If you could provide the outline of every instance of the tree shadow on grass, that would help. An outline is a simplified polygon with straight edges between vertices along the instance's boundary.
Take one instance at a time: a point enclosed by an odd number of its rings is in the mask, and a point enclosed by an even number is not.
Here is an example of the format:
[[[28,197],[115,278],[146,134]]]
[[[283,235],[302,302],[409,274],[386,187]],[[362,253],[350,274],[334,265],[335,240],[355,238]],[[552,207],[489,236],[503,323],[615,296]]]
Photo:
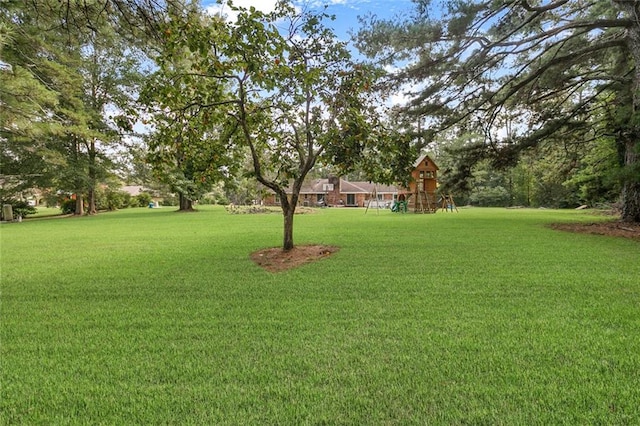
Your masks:
[[[640,223],[631,223],[619,221],[602,221],[604,222],[584,223],[559,223],[549,225],[552,229],[571,232],[618,237],[640,241]]]

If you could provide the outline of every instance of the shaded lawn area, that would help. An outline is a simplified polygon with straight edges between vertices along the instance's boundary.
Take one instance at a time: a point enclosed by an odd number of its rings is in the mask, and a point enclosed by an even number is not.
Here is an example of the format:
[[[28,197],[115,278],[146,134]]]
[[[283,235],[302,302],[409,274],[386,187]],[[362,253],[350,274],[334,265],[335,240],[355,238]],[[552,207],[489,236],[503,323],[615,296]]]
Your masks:
[[[282,218],[277,215],[229,215],[221,208],[204,207],[197,213],[182,216],[167,209],[133,209],[90,217],[32,221],[0,227],[2,279],[0,340],[1,374],[0,412],[3,423],[128,424],[132,423],[231,424],[245,423],[416,424],[632,423],[640,417],[640,315],[640,243],[628,239],[561,232],[548,228],[550,223],[569,222],[589,223],[604,219],[573,211],[478,209],[432,215],[396,214],[384,211],[365,214],[362,209],[325,209],[296,217],[295,242],[340,247],[322,260],[276,274],[264,271],[251,260],[250,253],[282,242]]]

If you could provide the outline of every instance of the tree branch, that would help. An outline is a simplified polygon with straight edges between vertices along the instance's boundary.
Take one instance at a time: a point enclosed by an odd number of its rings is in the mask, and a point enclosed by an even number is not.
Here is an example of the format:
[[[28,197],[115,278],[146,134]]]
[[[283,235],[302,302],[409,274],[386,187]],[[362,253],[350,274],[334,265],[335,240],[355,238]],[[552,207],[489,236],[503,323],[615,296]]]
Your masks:
[[[534,7],[530,5],[527,0],[521,0],[521,4],[524,9],[528,11],[541,13],[558,8],[567,3],[570,0],[559,0],[555,3],[551,3],[545,6]]]

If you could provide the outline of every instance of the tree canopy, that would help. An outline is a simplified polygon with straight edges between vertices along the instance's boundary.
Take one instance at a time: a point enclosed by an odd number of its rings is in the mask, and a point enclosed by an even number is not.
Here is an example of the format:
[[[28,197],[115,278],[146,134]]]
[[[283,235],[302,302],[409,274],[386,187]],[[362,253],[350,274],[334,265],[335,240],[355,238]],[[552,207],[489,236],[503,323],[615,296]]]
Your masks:
[[[95,213],[95,189],[99,179],[105,177],[112,167],[105,151],[107,145],[121,141],[122,136],[119,130],[132,127],[127,117],[131,114],[135,88],[139,82],[140,72],[137,50],[127,45],[103,13],[104,9],[93,3],[63,4],[56,1],[43,0],[36,2],[3,2],[0,6],[2,13],[1,59],[10,65],[10,69],[0,75],[3,84],[0,90],[1,119],[0,138],[2,144],[3,180],[13,180],[17,183],[10,191],[36,187],[46,188],[54,187],[58,190],[76,194],[77,203],[76,214],[83,214],[83,196],[89,196],[89,213]]]
[[[471,131],[485,136],[478,142],[467,144],[458,154],[460,160],[456,171],[459,182],[468,180],[474,163],[489,158],[494,166],[512,165],[522,151],[548,140],[560,144],[570,141],[586,142],[598,139],[614,138],[624,167],[622,196],[623,220],[640,221],[639,116],[640,94],[640,24],[637,19],[640,9],[640,1],[606,0],[553,1],[523,0],[493,1],[484,0],[435,2],[418,0],[413,16],[392,21],[377,20],[374,16],[363,20],[364,27],[358,34],[358,45],[363,52],[380,61],[398,66],[398,71],[391,74],[389,84],[406,90],[410,100],[401,111],[407,116],[426,121],[427,126],[422,136],[426,145],[444,130]]]
[[[405,139],[394,133],[381,117],[378,99],[374,98],[372,89],[379,74],[374,68],[353,61],[347,48],[323,22],[332,16],[310,11],[297,12],[288,2],[279,2],[275,11],[267,14],[251,9],[234,8],[238,13],[237,21],[231,23],[218,18],[206,16],[193,7],[173,11],[163,31],[165,41],[162,53],[158,57],[159,75],[172,83],[157,87],[157,101],[162,112],[155,119],[165,121],[168,114],[188,121],[187,127],[201,134],[211,134],[211,144],[219,144],[227,152],[248,152],[251,159],[251,176],[279,197],[284,217],[283,249],[293,249],[293,218],[303,180],[318,161],[341,165],[346,171],[362,165],[379,179],[395,179],[394,170],[406,169],[412,160],[409,149],[399,149]],[[390,160],[385,171],[372,158],[384,154]],[[195,140],[180,139],[193,152],[204,152],[195,148]],[[173,123],[179,127],[184,126],[174,118]]]
[[[415,1],[415,10],[389,22],[367,17],[357,37],[358,47],[377,61],[367,64],[353,58],[347,45],[334,36],[326,9],[298,9],[282,0],[272,14],[232,7],[239,18],[234,22],[204,13],[198,0],[26,0],[0,1],[0,160],[2,164],[2,200],[33,186],[76,194],[79,213],[88,198],[88,212],[95,212],[95,187],[107,185],[115,171],[115,144],[121,144],[136,119],[144,118],[151,130],[146,137],[149,161],[154,164],[155,176],[179,193],[185,207],[223,181],[236,182],[253,177],[263,189],[278,194],[285,218],[285,247],[292,247],[292,222],[299,189],[313,168],[348,174],[356,170],[363,179],[389,184],[405,180],[419,149],[428,148],[442,153],[445,144],[452,155],[441,155],[446,171],[442,183],[475,190],[474,199],[557,206],[612,199],[614,193],[621,193],[624,220],[640,220],[638,143],[639,57],[638,1],[604,0]],[[385,93],[404,91],[409,101],[392,115],[385,107]],[[153,65],[153,74],[140,65],[144,53]],[[380,67],[396,70],[385,75]],[[539,188],[531,191],[533,179]]]

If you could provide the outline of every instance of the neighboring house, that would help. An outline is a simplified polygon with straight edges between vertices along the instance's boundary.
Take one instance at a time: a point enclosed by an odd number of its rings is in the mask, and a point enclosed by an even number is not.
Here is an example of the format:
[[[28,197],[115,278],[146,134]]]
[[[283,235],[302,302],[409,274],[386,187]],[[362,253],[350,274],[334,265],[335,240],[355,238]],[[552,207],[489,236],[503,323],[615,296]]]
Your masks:
[[[157,205],[162,201],[162,197],[156,191],[150,190],[140,185],[129,185],[125,186],[121,186],[120,190],[129,194],[134,198],[142,193],[146,193],[150,194],[153,202]]]
[[[127,185],[129,186],[124,186],[120,188],[120,190],[129,194],[133,197],[137,196],[144,192],[144,187],[139,185]]]
[[[397,198],[398,191],[398,187],[394,186],[377,184],[369,182],[352,182],[336,177],[331,177],[327,179],[317,179],[303,185],[300,192],[299,205],[306,206],[319,206],[374,207],[373,202],[381,207],[391,203]],[[266,205],[279,205],[279,200],[273,192],[268,192],[262,201]],[[286,193],[291,194],[290,189]]]
[[[298,204],[304,206],[334,206],[357,207],[390,207],[395,200],[406,201],[409,209],[418,213],[434,213],[438,210],[439,199],[437,177],[439,166],[426,154],[416,159],[408,188],[364,182],[352,182],[336,177],[331,177],[327,179],[318,179],[305,183],[301,189]],[[268,191],[261,202],[266,205],[279,205],[279,200],[273,192]],[[288,195],[292,191],[287,190]]]

